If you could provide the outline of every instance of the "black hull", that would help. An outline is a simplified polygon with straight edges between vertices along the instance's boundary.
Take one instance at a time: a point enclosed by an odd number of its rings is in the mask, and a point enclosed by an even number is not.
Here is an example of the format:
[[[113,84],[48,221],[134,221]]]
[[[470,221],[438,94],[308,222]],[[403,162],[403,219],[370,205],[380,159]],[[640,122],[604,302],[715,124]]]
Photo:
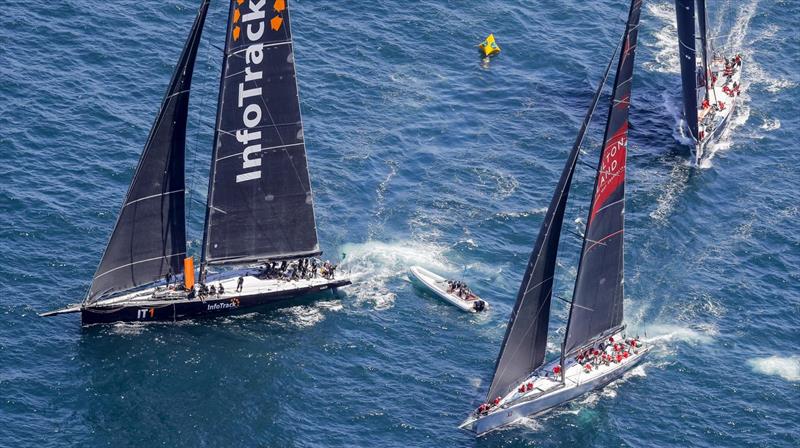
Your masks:
[[[207,299],[202,301],[197,299],[187,301],[179,300],[169,303],[161,302],[157,305],[149,306],[145,303],[134,305],[127,305],[112,307],[89,307],[81,309],[81,317],[82,325],[88,325],[119,322],[167,322],[200,317],[225,315],[245,309],[287,300],[322,291],[333,290],[338,287],[351,284],[350,280],[336,280],[326,284],[293,290],[218,299]]]

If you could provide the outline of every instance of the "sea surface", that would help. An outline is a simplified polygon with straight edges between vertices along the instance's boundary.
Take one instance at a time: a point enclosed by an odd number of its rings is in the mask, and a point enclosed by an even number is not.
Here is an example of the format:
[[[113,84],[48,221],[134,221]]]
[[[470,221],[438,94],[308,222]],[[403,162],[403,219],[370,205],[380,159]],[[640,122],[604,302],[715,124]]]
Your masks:
[[[800,147],[800,34],[800,2],[709,0],[713,35],[744,58],[743,93],[731,127],[701,167],[690,166],[679,128],[680,91],[673,1],[645,0],[635,72],[627,183],[625,317],[629,330],[651,340],[655,348],[645,363],[606,388],[549,413],[478,439],[456,427],[485,395],[521,277],[552,191],[598,79],[621,35],[628,6],[625,1],[524,2],[356,0],[344,2],[291,1],[298,76],[320,236],[326,256],[342,261],[356,283],[342,291],[234,316],[166,324],[122,324],[81,329],[76,315],[44,319],[36,314],[83,299],[196,10],[198,1],[140,0],[25,2],[10,0],[0,16],[0,447],[110,446],[415,447],[475,446],[800,447]],[[190,250],[198,254],[227,6],[218,0],[212,3],[196,68],[189,129]],[[488,314],[464,314],[413,285],[407,273],[414,264],[466,281],[492,305]],[[608,87],[583,151],[565,227],[578,234],[585,219],[610,91]],[[570,298],[580,240],[571,232],[564,232],[555,294]],[[551,325],[551,356],[556,356],[566,317],[566,304],[556,300]],[[494,32],[502,53],[483,66],[474,46]]]

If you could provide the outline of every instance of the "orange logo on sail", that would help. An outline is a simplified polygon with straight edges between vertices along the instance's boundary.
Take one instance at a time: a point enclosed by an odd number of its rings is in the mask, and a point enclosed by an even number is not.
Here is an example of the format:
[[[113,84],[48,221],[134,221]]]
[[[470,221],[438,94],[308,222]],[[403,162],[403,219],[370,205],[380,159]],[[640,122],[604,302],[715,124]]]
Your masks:
[[[276,16],[272,18],[270,22],[272,30],[277,32],[280,28],[282,24],[283,20],[280,16]]]
[[[274,7],[275,11],[280,12],[281,12],[286,9],[285,0],[276,0],[274,4]]]
[[[234,41],[238,41],[240,36],[241,32],[240,26],[236,25],[232,31],[232,36]],[[238,8],[235,8],[233,14],[233,22],[234,24],[238,23],[241,16],[241,14]],[[236,0],[238,5],[242,5],[245,0]]]

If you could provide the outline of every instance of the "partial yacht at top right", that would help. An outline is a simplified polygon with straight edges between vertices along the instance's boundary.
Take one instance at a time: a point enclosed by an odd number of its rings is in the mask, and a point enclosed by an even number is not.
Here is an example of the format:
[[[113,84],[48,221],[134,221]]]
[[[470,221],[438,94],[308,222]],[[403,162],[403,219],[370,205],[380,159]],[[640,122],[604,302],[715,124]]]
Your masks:
[[[715,49],[712,44],[713,38],[708,37],[705,0],[676,0],[676,10],[683,97],[683,116],[686,130],[694,145],[695,162],[699,164],[711,146],[718,140],[727,125],[734,110],[740,91],[740,82],[742,59],[740,54],[724,54],[722,49]]]

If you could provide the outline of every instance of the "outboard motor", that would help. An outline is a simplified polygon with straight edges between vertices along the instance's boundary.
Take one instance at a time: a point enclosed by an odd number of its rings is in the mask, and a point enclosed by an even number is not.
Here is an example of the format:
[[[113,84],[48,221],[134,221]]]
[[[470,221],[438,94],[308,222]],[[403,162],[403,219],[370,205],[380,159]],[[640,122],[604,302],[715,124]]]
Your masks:
[[[486,305],[484,301],[482,300],[478,300],[474,303],[473,307],[475,311],[480,312],[484,310]]]

